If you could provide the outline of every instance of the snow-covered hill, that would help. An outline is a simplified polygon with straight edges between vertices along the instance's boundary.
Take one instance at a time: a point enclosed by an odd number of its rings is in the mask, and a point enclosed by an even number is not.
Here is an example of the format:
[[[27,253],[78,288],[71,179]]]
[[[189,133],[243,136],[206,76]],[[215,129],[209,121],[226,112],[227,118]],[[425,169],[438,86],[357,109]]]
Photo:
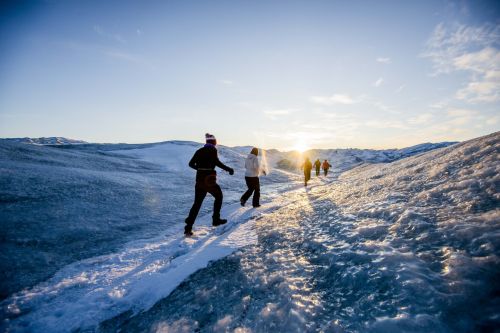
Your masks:
[[[299,153],[295,151],[283,152],[273,150],[268,153],[275,165],[281,160],[286,160],[290,161],[292,166],[298,169],[307,155],[313,163],[318,158],[322,163],[326,158],[332,166],[332,170],[339,172],[350,169],[355,166],[365,163],[386,163],[436,149],[449,146],[457,142],[442,142],[440,143],[426,143],[406,148],[400,149],[373,150],[371,149],[314,149],[308,150],[303,153]]]
[[[87,142],[81,140],[77,140],[60,137],[47,137],[33,138],[25,137],[23,138],[4,138],[0,139],[0,141],[11,142],[23,143],[27,144],[48,145],[58,145],[79,144],[86,144]]]
[[[210,226],[211,199],[207,197],[192,239],[182,238],[182,222],[191,204],[194,172],[184,166],[198,145],[184,142],[170,142],[145,146],[65,146],[61,148],[0,143],[2,245],[3,281],[22,281],[4,283],[1,291],[27,288],[7,297],[1,304],[2,329],[17,331],[53,331],[90,330],[134,332],[138,331],[345,332],[455,332],[490,331],[499,326],[499,235],[499,164],[500,132],[488,136],[388,163],[363,165],[338,175],[314,178],[306,190],[299,175],[271,167],[271,174],[263,179],[263,206],[258,209],[238,206],[238,198],[244,190],[243,171],[244,148],[220,147],[221,160],[237,169],[234,177],[220,172],[220,182],[225,194],[223,214],[231,219],[228,225],[215,229]],[[360,163],[360,154],[334,154],[345,156],[343,170]],[[267,154],[268,160],[283,158],[283,153],[272,151]],[[378,154],[365,154],[366,161]]]

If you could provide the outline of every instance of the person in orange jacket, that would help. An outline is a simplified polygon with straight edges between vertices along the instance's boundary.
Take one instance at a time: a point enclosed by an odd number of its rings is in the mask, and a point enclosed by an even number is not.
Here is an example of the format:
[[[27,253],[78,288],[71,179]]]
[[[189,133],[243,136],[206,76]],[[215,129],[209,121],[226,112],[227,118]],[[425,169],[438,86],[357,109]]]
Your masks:
[[[324,172],[324,176],[327,176],[328,171],[331,166],[326,159],[325,159],[322,165],[322,168]]]

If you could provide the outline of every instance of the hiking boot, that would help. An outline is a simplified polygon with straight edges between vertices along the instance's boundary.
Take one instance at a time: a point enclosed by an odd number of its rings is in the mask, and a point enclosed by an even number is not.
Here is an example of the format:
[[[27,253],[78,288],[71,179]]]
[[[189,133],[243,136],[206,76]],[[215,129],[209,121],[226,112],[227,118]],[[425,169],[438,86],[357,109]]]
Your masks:
[[[259,204],[253,205],[254,208],[257,208],[262,206]]]
[[[213,224],[211,225],[216,226],[222,225],[227,223],[227,220],[226,219],[214,218],[213,220]]]
[[[244,208],[245,204],[245,201],[242,199],[240,199],[240,203],[242,207],[243,206]]]
[[[191,225],[186,225],[184,231],[184,235],[187,237],[193,236],[192,227]]]

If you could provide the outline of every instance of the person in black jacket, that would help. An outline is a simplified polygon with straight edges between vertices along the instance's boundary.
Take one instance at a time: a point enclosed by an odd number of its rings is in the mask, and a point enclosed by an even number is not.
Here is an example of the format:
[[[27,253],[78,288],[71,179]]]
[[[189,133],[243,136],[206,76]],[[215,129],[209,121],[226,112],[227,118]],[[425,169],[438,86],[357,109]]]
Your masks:
[[[196,151],[189,163],[189,166],[197,171],[195,189],[195,197],[194,202],[188,216],[185,221],[186,224],[184,234],[187,236],[193,236],[192,227],[198,214],[205,197],[209,193],[215,198],[213,216],[213,226],[218,226],[226,223],[228,221],[220,218],[220,211],[222,206],[223,196],[221,188],[216,182],[216,173],[215,168],[216,166],[226,171],[233,176],[234,170],[221,162],[218,158],[216,146],[217,142],[213,135],[206,133],[206,144],[201,148]]]

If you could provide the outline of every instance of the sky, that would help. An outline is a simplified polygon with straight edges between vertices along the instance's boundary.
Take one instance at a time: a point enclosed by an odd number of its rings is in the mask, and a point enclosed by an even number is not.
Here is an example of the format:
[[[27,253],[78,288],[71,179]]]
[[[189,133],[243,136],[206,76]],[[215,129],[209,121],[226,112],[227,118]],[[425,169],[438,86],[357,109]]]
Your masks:
[[[400,148],[425,142],[462,141],[498,131],[500,127],[500,5],[497,1],[368,1],[284,1],[218,1],[66,1],[3,1],[0,7],[0,137],[27,137],[60,136],[92,142],[111,142],[141,143],[174,140],[203,141],[205,132],[213,133],[220,144],[229,146],[248,145],[286,150],[312,148]]]

